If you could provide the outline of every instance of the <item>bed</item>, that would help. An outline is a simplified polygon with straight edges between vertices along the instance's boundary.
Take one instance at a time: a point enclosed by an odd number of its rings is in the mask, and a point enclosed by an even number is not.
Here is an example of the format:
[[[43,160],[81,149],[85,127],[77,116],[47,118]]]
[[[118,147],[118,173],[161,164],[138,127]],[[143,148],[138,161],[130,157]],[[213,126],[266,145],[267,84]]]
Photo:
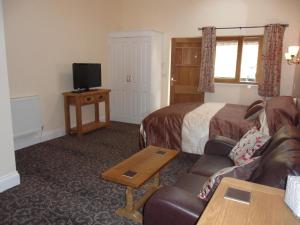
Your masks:
[[[282,126],[288,124],[297,126],[299,119],[299,113],[294,102],[292,97],[288,96],[282,96],[270,99],[264,102],[264,108],[255,119],[245,119],[249,106],[223,103],[206,103],[202,104],[196,103],[181,103],[165,107],[152,113],[143,120],[140,127],[140,144],[141,148],[151,145],[173,149],[195,154],[203,154],[205,143],[210,139],[219,135],[227,137],[238,141],[249,129],[255,126],[262,130],[267,134],[272,135]]]

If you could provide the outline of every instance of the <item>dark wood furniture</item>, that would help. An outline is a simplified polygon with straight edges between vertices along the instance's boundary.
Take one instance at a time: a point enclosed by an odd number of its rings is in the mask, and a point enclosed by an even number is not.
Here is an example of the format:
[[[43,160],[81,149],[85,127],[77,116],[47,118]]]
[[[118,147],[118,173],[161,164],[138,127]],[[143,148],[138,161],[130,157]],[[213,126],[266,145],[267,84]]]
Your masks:
[[[109,101],[109,97],[110,89],[97,89],[84,92],[67,92],[63,93],[64,97],[65,120],[66,134],[72,134],[76,133],[79,136],[83,134],[94,130],[99,128],[104,127],[109,125],[110,117]],[[82,124],[82,106],[87,105],[91,105],[89,104],[94,104],[95,110],[95,121],[86,124]],[[70,107],[71,105],[75,106],[76,110],[76,127],[71,128],[70,115]],[[104,101],[105,105],[105,121],[101,122],[99,119],[99,103]]]
[[[113,182],[127,186],[126,193],[126,204],[125,208],[121,208],[116,211],[117,215],[126,217],[136,222],[142,223],[142,216],[138,209],[142,207],[146,201],[160,186],[159,171],[175,157],[180,152],[173,150],[152,146],[148,146],[148,147],[138,152],[122,162],[108,170],[102,173],[102,178]],[[154,179],[153,183],[149,183],[144,186],[147,190],[143,197],[142,197],[134,203],[133,196],[133,189],[137,189],[143,185],[151,178],[155,178]],[[128,177],[123,174],[130,170],[136,173],[133,177]]]

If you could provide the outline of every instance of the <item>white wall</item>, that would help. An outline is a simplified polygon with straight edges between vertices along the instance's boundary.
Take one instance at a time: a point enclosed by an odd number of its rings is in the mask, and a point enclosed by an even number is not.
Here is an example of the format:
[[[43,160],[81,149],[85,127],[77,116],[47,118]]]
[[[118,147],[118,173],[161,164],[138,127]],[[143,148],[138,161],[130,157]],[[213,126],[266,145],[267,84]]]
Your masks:
[[[287,23],[291,25],[286,29],[284,43],[284,51],[290,45],[298,42],[300,27],[300,0],[290,0],[286,1],[278,0],[228,0],[224,1],[220,0],[166,0],[162,1],[158,0],[145,1],[141,0],[123,0],[122,27],[124,30],[142,28],[150,28],[165,32],[164,45],[164,66],[162,98],[164,104],[167,104],[169,91],[169,76],[170,72],[169,68],[170,60],[170,41],[172,37],[194,37],[201,36],[201,32],[196,29],[199,27],[213,25],[217,27],[232,26],[264,25],[271,23]],[[257,87],[248,88],[247,85],[236,85],[216,84],[216,92],[213,94],[206,94],[205,101],[217,101],[233,103],[247,104],[257,98]],[[291,95],[295,66],[288,66],[283,58],[282,65],[281,95]],[[240,35],[263,34],[263,29],[255,29],[251,30],[218,30],[216,35]]]
[[[4,34],[3,19],[2,0],[0,2],[0,125],[0,186],[0,192],[1,192],[20,183],[19,176],[16,170],[15,161],[14,151],[12,130],[10,105],[9,98],[9,93],[8,80],[6,58],[5,41]]]
[[[87,62],[102,63],[102,76],[103,86],[105,87],[108,79],[107,74],[107,55],[108,50],[107,41],[107,36],[110,31],[118,29],[120,20],[118,16],[120,7],[119,0],[45,0],[41,1],[35,0],[28,0],[24,1],[14,0],[4,0],[4,8],[5,26],[7,45],[7,54],[9,75],[10,93],[11,97],[21,97],[35,95],[40,96],[41,102],[42,120],[44,128],[42,140],[57,136],[64,134],[64,118],[63,99],[62,92],[73,90],[72,69],[72,62]],[[84,121],[88,121],[92,119],[92,107],[84,107]],[[104,115],[103,106],[101,106],[101,115]],[[74,118],[74,110],[72,110],[72,117]],[[22,140],[22,143],[27,143],[27,140]],[[34,139],[28,142],[35,143]]]

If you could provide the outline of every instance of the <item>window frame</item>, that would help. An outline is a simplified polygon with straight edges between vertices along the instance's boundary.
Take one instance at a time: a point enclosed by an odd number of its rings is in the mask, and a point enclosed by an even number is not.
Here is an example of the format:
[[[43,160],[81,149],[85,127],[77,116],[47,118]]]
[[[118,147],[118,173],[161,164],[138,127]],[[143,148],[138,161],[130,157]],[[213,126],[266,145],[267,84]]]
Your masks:
[[[216,38],[216,41],[229,41],[227,42],[234,41],[238,41],[238,48],[236,66],[236,71],[235,78],[226,78],[214,77],[214,82],[219,83],[224,83],[245,84],[257,84],[260,78],[260,71],[259,69],[261,65],[262,53],[263,39],[263,35],[254,35],[250,36],[221,36]],[[242,56],[243,44],[244,40],[251,40],[251,39],[256,42],[258,41],[259,45],[257,62],[256,77],[255,82],[248,82],[240,81],[241,66],[242,60]]]

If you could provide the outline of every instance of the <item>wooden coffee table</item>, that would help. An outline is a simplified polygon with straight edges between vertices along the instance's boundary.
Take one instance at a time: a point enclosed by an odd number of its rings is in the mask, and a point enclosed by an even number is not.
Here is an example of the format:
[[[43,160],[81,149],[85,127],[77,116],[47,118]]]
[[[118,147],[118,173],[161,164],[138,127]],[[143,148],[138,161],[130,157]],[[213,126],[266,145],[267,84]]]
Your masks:
[[[180,153],[176,150],[172,150],[153,146],[148,146],[148,147],[138,152],[127,159],[106,171],[102,173],[102,178],[106,180],[110,181],[127,186],[126,193],[126,204],[125,208],[119,208],[116,212],[117,215],[126,217],[136,222],[142,223],[142,214],[137,210],[142,207],[147,200],[160,186],[160,180],[159,171],[176,156]],[[141,198],[134,202],[133,194],[133,190],[141,187],[142,185],[147,191]],[[146,184],[144,183],[152,178],[155,180],[151,183]]]

